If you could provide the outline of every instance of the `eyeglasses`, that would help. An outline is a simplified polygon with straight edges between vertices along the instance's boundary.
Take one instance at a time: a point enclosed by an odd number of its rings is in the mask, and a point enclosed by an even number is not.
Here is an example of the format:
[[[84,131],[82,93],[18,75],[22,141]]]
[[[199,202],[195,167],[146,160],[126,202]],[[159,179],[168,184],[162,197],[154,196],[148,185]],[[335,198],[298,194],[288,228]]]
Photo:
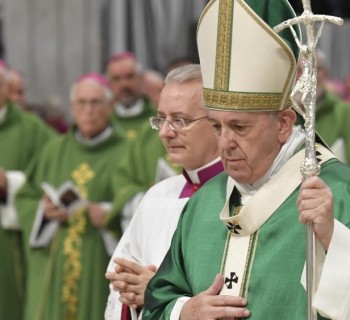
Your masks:
[[[99,99],[85,100],[83,99],[79,100],[81,99],[74,101],[73,104],[77,107],[82,109],[83,108],[87,108],[85,107],[90,106],[93,108],[98,108],[102,106],[105,102],[103,100]]]
[[[204,116],[196,119],[191,120],[180,118],[176,118],[169,120],[166,119],[162,117],[152,117],[150,118],[150,122],[152,129],[159,130],[162,128],[166,121],[167,123],[168,121],[170,129],[174,131],[185,131],[190,124],[197,121],[204,119],[208,119],[208,116]]]

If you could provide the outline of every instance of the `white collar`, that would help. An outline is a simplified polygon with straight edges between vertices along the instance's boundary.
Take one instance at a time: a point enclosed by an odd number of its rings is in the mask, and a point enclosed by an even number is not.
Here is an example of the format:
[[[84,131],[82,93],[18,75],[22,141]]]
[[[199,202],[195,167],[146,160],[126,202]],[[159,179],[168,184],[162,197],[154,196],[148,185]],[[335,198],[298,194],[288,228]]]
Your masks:
[[[220,157],[218,157],[213,160],[205,165],[199,168],[192,170],[185,170],[188,176],[192,182],[193,184],[197,184],[201,183],[199,178],[198,173],[204,169],[207,168],[220,161]]]
[[[129,106],[126,106],[122,104],[117,102],[115,105],[115,108],[114,108],[117,115],[122,118],[126,118],[133,117],[139,115],[143,112],[144,108],[144,102],[142,99],[138,99],[135,103]]]

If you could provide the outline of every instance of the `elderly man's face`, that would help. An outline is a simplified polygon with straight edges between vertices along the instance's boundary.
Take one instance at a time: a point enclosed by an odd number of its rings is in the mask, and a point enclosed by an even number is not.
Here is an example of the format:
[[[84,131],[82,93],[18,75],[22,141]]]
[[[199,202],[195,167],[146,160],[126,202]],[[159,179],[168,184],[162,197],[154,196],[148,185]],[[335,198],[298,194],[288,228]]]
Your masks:
[[[109,63],[107,70],[107,75],[110,82],[115,100],[121,103],[126,106],[130,106],[138,100],[141,94],[141,76],[137,70],[137,66],[136,62],[132,59],[127,58],[123,59]]]
[[[277,113],[267,112],[233,112],[217,111],[209,110],[210,121],[216,133],[221,156],[225,170],[233,179],[239,183],[246,184],[252,184],[265,175],[279,152],[282,146],[287,140],[291,132],[295,119],[295,113],[291,110],[285,110]]]
[[[170,121],[177,118],[182,118],[188,120],[203,118],[188,125],[184,131],[175,131],[171,129],[167,121],[163,125],[159,133],[159,135],[163,142],[169,157],[172,162],[180,165],[186,169],[189,170],[198,168],[213,160],[218,154],[216,138],[210,124],[206,118],[207,114],[203,107],[203,95],[202,82],[198,81],[192,81],[181,84],[167,84],[162,90],[158,107],[158,116]]]
[[[108,126],[108,121],[111,110],[111,104],[106,101],[103,89],[100,85],[93,83],[83,82],[77,85],[71,104],[71,109],[75,122],[82,134],[86,138],[92,138],[104,130]]]

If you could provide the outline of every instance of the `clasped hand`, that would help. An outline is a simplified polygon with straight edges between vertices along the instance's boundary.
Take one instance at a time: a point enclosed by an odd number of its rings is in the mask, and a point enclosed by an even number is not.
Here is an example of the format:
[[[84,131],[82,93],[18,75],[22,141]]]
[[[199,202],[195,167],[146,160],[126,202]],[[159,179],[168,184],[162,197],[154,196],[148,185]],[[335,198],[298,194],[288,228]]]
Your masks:
[[[44,215],[47,220],[52,220],[54,219],[62,222],[68,220],[69,216],[68,211],[64,208],[53,203],[51,199],[46,195],[43,198],[44,211]],[[107,213],[102,207],[102,206],[96,203],[89,203],[87,208],[88,212],[89,219],[92,225],[98,229],[103,228],[104,222],[105,217]]]
[[[240,318],[247,318],[250,314],[249,310],[246,308],[247,300],[241,297],[237,296],[219,295],[220,292],[224,284],[224,275],[218,274],[212,284],[207,290],[200,293],[187,301],[183,306],[180,316],[180,320],[208,320],[221,319],[232,320]]]
[[[114,290],[119,292],[120,296],[119,301],[126,304],[135,309],[142,308],[144,304],[144,293],[147,285],[150,280],[154,275],[157,270],[157,267],[153,265],[147,266],[143,266],[135,262],[126,259],[120,258],[115,258],[114,261],[116,265],[114,272],[106,272],[106,278],[111,281]]]
[[[45,219],[50,220],[57,220],[61,222],[68,220],[69,215],[66,209],[60,207],[53,203],[51,199],[46,195],[45,194],[42,200],[43,204],[44,215]]]

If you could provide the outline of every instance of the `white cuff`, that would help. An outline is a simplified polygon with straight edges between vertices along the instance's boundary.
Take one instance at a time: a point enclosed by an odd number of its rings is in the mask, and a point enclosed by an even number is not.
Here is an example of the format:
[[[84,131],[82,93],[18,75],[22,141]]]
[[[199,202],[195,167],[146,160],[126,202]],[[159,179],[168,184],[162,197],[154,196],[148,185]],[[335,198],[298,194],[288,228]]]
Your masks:
[[[1,205],[0,208],[1,225],[3,229],[14,230],[19,230],[21,229],[17,213],[14,202],[15,202],[15,197],[20,188],[22,187],[25,182],[26,178],[22,172],[18,171],[7,171],[6,175],[8,187],[7,188],[7,201],[6,205]]]
[[[314,303],[315,307],[319,310],[321,315],[336,320],[346,320],[350,319],[350,256],[349,252],[350,234],[350,230],[344,225],[336,220],[335,220],[333,236],[332,237],[323,268],[318,288],[315,296]]]
[[[190,297],[182,297],[178,299],[177,300],[173,308],[170,316],[170,320],[178,320],[180,319],[180,315],[184,304],[189,300],[192,298]]]

